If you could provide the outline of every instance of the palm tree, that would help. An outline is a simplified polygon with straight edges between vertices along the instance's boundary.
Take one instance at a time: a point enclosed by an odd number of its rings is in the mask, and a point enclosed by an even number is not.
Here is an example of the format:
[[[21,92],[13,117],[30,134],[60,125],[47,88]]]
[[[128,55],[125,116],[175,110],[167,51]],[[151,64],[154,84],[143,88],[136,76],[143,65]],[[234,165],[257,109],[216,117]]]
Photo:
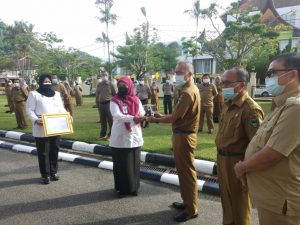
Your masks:
[[[193,8],[188,10],[185,10],[184,13],[188,13],[191,17],[196,19],[196,31],[195,40],[197,40],[198,36],[198,30],[199,20],[202,13],[200,7],[200,0],[196,0],[193,4]]]
[[[107,41],[107,37],[105,33],[106,32],[102,32],[102,33],[101,37],[96,38],[96,42],[98,42],[103,44],[104,51],[104,62],[106,57],[105,56],[106,55],[105,52],[106,50],[105,49]]]
[[[95,4],[96,4],[100,11],[101,17],[98,17],[101,23],[105,23],[106,25],[106,40],[107,46],[108,60],[109,66],[110,64],[110,44],[109,33],[108,28],[109,30],[109,24],[115,25],[116,24],[117,16],[116,14],[111,13],[111,9],[113,5],[113,0],[96,0]],[[111,75],[111,71],[109,71],[110,73]]]

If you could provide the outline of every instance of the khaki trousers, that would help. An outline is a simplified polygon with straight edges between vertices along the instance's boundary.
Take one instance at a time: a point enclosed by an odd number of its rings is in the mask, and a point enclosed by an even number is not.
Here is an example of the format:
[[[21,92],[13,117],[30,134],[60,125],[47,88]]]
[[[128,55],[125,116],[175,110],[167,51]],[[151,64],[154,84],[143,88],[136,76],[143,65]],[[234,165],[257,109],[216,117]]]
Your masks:
[[[234,170],[234,166],[239,160],[243,160],[244,156],[221,156],[219,153],[217,156],[217,166],[218,164],[217,170],[219,186],[223,211],[223,224],[230,225],[228,224],[241,225],[251,225],[251,204],[248,193],[242,192],[241,185],[240,181],[236,177]]]
[[[26,114],[26,102],[24,101],[20,101],[22,102],[15,102],[15,114],[18,127],[19,128],[25,128],[27,127],[26,116],[25,118]]]
[[[213,105],[211,106],[202,106],[201,104],[200,117],[199,130],[203,130],[204,120],[204,116],[206,113],[206,117],[208,130],[214,129],[213,118]]]
[[[197,174],[196,170],[194,166],[194,152],[196,145],[196,134],[173,134],[172,138],[175,163],[179,179],[181,197],[185,206],[185,210],[189,215],[193,215],[198,213],[198,191],[197,178]]]
[[[282,214],[278,214],[262,208],[258,208],[258,213],[259,221],[260,225],[300,225],[300,215],[298,216],[287,216]]]

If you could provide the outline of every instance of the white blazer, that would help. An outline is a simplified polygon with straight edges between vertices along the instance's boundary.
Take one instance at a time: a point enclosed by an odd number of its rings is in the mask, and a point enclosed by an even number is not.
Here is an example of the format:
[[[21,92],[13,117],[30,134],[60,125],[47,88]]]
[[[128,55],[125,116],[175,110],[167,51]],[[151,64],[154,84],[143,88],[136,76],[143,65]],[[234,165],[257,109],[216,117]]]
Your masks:
[[[32,122],[33,130],[33,136],[36,137],[45,137],[43,125],[42,127],[34,122],[40,117],[42,113],[62,113],[66,112],[61,98],[60,93],[55,91],[55,95],[52,97],[47,97],[40,94],[39,92],[35,91],[31,91],[29,94],[26,105],[26,110],[27,114]]]

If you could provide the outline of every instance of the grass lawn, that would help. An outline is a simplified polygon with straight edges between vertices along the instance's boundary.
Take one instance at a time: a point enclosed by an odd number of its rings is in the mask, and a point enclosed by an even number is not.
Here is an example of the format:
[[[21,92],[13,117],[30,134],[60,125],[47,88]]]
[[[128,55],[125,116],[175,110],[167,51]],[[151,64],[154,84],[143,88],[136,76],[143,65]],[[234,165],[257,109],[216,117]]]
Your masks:
[[[83,106],[79,107],[74,106],[74,134],[66,136],[64,138],[78,140],[85,142],[105,145],[109,145],[107,141],[101,141],[97,140],[100,133],[100,124],[96,123],[99,119],[97,108],[91,108],[94,105],[95,97],[84,97],[83,102]],[[142,148],[143,151],[167,154],[172,154],[171,145],[171,128],[170,124],[151,124],[149,128],[143,129],[143,135],[145,144]],[[216,150],[214,141],[218,128],[218,124],[215,124],[215,130],[213,134],[206,133],[206,127],[204,127],[204,131],[198,134],[198,143],[196,153],[196,157],[202,159],[214,161],[216,160]],[[16,123],[15,116],[4,112],[9,109],[3,105],[7,104],[5,95],[0,95],[0,129],[7,130],[12,130],[17,126]],[[258,102],[264,110],[265,114],[269,112],[271,102]],[[28,119],[29,128],[20,132],[28,133],[32,133],[30,121]],[[162,99],[160,99],[160,109],[163,110]],[[72,102],[75,102],[74,98]],[[20,131],[19,129],[14,131]]]

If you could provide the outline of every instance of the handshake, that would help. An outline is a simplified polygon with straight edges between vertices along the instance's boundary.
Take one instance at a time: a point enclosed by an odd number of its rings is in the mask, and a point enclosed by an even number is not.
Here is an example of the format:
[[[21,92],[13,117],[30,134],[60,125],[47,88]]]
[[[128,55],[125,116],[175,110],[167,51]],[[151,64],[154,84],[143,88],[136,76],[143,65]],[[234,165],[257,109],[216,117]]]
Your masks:
[[[142,117],[135,116],[133,119],[133,120],[136,124],[144,122],[152,123],[156,122],[157,124],[157,121],[158,123],[157,118],[161,118],[163,115],[159,113],[156,113],[150,116],[147,115]]]

